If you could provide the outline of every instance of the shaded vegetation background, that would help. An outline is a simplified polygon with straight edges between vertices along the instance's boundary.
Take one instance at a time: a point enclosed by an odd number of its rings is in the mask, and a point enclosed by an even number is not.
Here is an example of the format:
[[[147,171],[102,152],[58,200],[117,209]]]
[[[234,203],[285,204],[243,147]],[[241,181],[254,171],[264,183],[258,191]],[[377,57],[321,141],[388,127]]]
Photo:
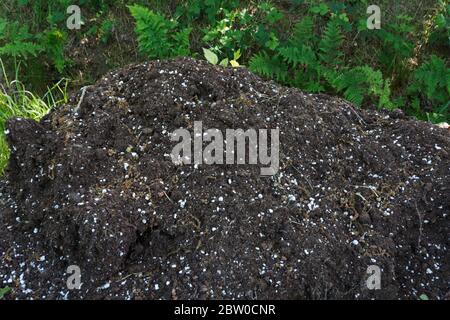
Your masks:
[[[109,70],[137,61],[188,55],[207,59],[211,62],[236,67],[241,64],[269,79],[313,93],[321,92],[344,97],[361,107],[375,109],[402,109],[408,114],[420,119],[437,123],[449,120],[450,74],[449,63],[450,41],[450,4],[445,0],[356,1],[289,0],[281,1],[197,0],[172,1],[144,0],[3,0],[0,4],[0,57],[4,65],[0,80],[2,85],[0,96],[0,129],[4,129],[4,121],[10,116],[23,116],[39,118],[55,105],[67,99],[67,90],[91,84]],[[67,30],[66,21],[69,16],[66,10],[72,3],[81,7],[82,25],[81,30]],[[375,4],[381,7],[381,30],[367,30],[367,6]],[[7,159],[8,150],[0,136],[0,171]]]

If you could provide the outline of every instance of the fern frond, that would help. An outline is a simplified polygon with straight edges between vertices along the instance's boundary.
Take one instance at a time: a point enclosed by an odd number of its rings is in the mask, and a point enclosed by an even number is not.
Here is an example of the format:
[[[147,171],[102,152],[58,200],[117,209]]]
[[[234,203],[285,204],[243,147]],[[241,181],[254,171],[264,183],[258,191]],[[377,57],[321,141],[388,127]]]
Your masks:
[[[274,75],[274,71],[271,67],[271,59],[266,52],[262,52],[255,54],[251,59],[249,63],[249,69],[259,74],[267,77],[271,77]]]
[[[279,81],[285,81],[287,77],[288,71],[287,66],[278,56],[274,56],[270,57],[267,53],[263,51],[254,55],[250,60],[249,65],[250,70],[266,77],[271,78],[275,78]]]
[[[331,19],[328,23],[325,30],[321,40],[319,44],[319,55],[322,61],[330,65],[337,65],[341,62],[340,59],[343,54],[341,48],[344,38],[341,31],[340,25],[336,19]]]
[[[444,60],[433,54],[430,59],[422,64],[414,73],[414,82],[408,89],[408,93],[422,93],[430,100],[440,103],[444,103],[450,100],[450,69],[446,67]]]
[[[298,65],[305,65],[307,66],[316,64],[317,60],[314,51],[308,46],[302,45],[299,47],[293,47],[291,46],[280,48],[278,50],[280,54],[286,62],[292,64],[294,68]]]
[[[188,27],[181,30],[175,33],[172,37],[174,41],[174,49],[172,55],[173,56],[188,56],[190,53],[190,35],[192,31],[192,28]]]
[[[342,92],[345,98],[356,105],[360,107],[366,97],[374,97],[378,99],[378,109],[383,107],[391,109],[393,105],[390,100],[390,83],[383,80],[382,72],[373,70],[370,66],[360,66],[351,69],[337,76],[332,83],[336,90]]]
[[[36,56],[43,49],[40,45],[30,42],[26,42],[14,41],[16,42],[11,42],[4,45],[4,46],[0,47],[0,55],[15,57],[22,56],[20,57]]]
[[[25,25],[21,25],[17,22],[11,22],[3,18],[0,18],[0,55],[8,56],[13,57],[21,57],[26,58],[30,56],[35,56],[44,49],[44,48],[35,41],[35,37],[29,33],[28,27]],[[4,43],[2,46],[2,42]]]
[[[163,15],[155,13],[151,10],[139,5],[132,5],[128,7],[136,22],[135,31],[137,35],[140,51],[152,58],[167,58],[175,55],[181,50],[174,50],[173,46],[174,46],[172,34],[176,32],[175,29],[179,24],[175,21],[166,19]],[[182,32],[174,35],[175,39],[175,45],[178,45],[181,40],[185,46],[187,32],[187,28]],[[181,51],[185,51],[186,47],[183,47]]]
[[[314,35],[313,33],[314,25],[312,17],[308,16],[307,16],[295,24],[294,29],[294,37],[296,42],[302,44],[307,44],[310,42]]]

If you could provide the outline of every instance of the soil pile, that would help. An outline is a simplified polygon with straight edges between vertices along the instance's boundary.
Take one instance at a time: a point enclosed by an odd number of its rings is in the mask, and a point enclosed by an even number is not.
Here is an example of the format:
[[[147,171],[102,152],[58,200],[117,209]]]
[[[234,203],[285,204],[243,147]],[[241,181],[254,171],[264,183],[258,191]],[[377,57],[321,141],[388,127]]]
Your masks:
[[[448,130],[406,118],[400,113],[381,113],[356,110],[346,101],[323,95],[310,95],[263,80],[243,68],[224,68],[187,58],[134,65],[108,74],[95,85],[72,97],[71,102],[50,114],[39,123],[16,118],[8,123],[8,139],[13,151],[7,175],[1,186],[0,269],[0,287],[12,287],[9,298],[148,298],[181,299],[202,298],[273,299],[362,298],[417,298],[424,293],[431,298],[445,298],[449,291],[450,141]],[[260,165],[174,165],[169,155],[176,142],[170,141],[171,133],[180,127],[192,129],[194,122],[202,120],[204,128],[231,129],[280,129],[280,169],[275,176],[260,176]],[[68,265],[80,266],[82,286],[80,290],[69,290],[66,285]],[[378,266],[381,272],[381,290],[368,290],[367,283],[369,266]]]

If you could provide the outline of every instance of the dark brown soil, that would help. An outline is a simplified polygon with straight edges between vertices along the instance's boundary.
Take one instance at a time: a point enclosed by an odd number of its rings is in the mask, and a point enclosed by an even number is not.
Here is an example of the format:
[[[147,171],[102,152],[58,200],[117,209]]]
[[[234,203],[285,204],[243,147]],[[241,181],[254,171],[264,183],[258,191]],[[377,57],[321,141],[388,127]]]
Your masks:
[[[8,139],[13,151],[9,168],[0,190],[0,287],[9,286],[13,290],[6,298],[61,299],[65,298],[178,299],[316,299],[417,298],[424,294],[433,299],[444,299],[450,290],[450,222],[450,137],[448,130],[406,118],[400,113],[380,113],[356,110],[346,101],[323,95],[309,95],[262,80],[245,69],[222,68],[188,58],[134,65],[107,75],[94,86],[88,87],[80,108],[76,108],[81,94],[74,96],[70,103],[51,113],[38,124],[29,120],[10,120]],[[170,142],[170,133],[180,127],[190,128],[196,120],[203,120],[203,128],[280,128],[280,171],[274,177],[261,177],[259,165],[174,165],[168,156],[176,142]],[[66,267],[79,264],[82,274],[82,290],[67,290]],[[366,270],[371,264],[381,267],[381,290],[368,290]]]

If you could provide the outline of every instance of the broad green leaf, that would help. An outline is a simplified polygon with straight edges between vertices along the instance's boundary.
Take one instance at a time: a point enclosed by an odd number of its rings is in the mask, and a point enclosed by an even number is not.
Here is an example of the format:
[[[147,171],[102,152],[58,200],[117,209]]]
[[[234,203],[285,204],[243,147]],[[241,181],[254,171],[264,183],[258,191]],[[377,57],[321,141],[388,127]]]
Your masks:
[[[236,68],[240,66],[240,64],[235,60],[231,60],[230,63],[234,69],[235,68]]]
[[[220,65],[226,67],[228,66],[229,60],[230,59],[226,58],[222,60],[219,64]]]
[[[241,56],[241,51],[239,48],[238,50],[234,52],[234,59],[232,59],[237,61]]]
[[[214,65],[217,65],[218,61],[218,57],[215,53],[208,49],[204,48],[203,47],[204,56],[208,62],[209,62]]]

